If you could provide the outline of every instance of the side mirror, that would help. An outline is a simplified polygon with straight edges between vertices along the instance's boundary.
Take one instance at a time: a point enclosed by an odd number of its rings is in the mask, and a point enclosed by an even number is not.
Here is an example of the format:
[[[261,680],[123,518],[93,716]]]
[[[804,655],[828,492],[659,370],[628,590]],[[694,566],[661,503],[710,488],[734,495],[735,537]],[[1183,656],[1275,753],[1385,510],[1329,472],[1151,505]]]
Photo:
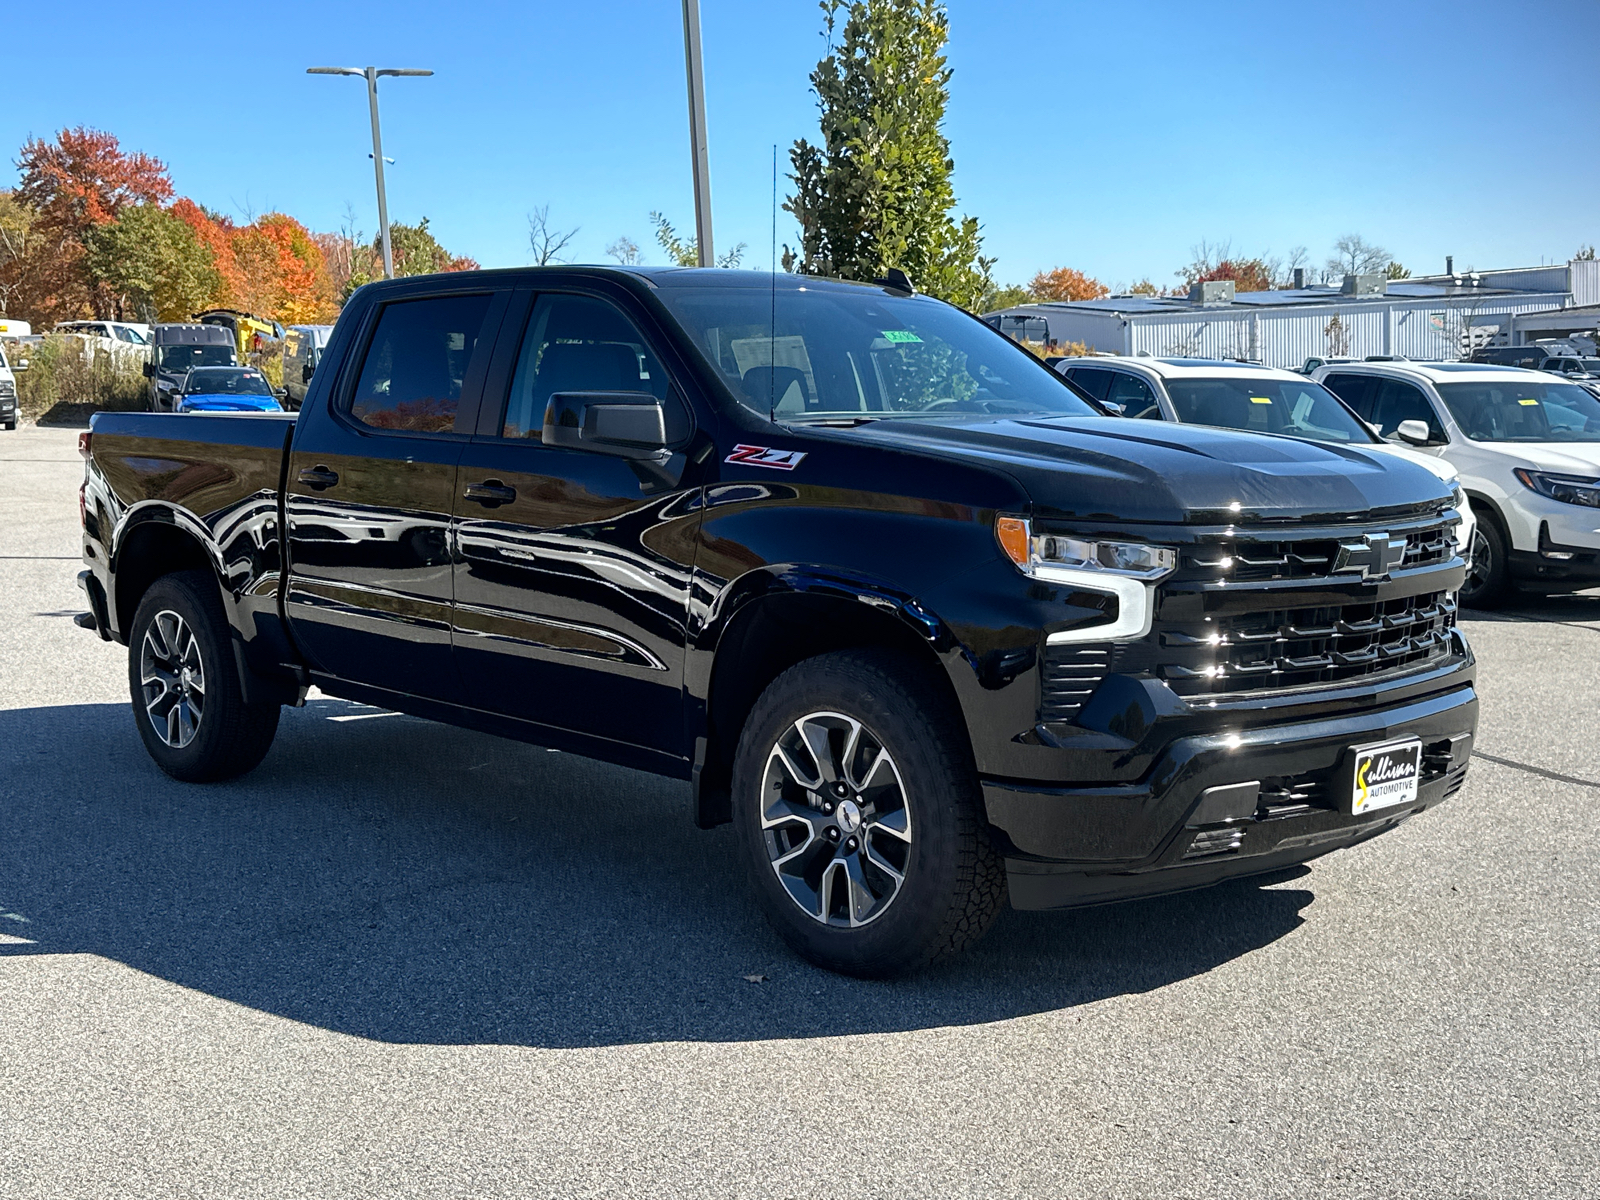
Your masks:
[[[1126,406],[1118,402],[1107,400],[1103,400],[1099,403],[1113,415],[1121,417],[1126,415]]]
[[[281,401],[287,397],[288,392],[286,387],[273,388],[273,396]]]
[[[1408,443],[1419,446],[1428,445],[1431,441],[1428,423],[1421,420],[1404,420],[1399,423],[1396,429],[1396,433],[1399,438]]]
[[[13,364],[13,371],[20,371],[27,370],[30,365],[30,360],[26,358],[21,358]]]
[[[583,450],[631,459],[659,458],[666,449],[665,412],[661,401],[652,394],[640,392],[569,392],[552,395],[545,411],[542,436],[544,445]]]
[[[309,383],[313,377],[314,367],[312,363],[305,363],[301,369],[301,379],[302,383]]]
[[[142,375],[146,378],[155,378],[157,373],[156,365],[150,361],[145,361],[142,365]]]

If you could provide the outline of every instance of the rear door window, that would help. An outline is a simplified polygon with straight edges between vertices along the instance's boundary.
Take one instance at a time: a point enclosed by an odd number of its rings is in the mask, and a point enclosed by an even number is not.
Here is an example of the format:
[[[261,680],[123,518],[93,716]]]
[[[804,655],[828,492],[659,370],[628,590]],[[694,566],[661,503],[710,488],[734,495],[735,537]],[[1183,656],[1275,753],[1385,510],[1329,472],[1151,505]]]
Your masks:
[[[374,429],[453,434],[465,380],[476,355],[488,349],[481,346],[484,323],[493,298],[488,293],[398,301],[384,306],[371,339],[348,409],[350,417]]]
[[[1105,400],[1113,379],[1113,372],[1099,368],[1072,368],[1066,375],[1083,390],[1098,400]]]
[[[1372,422],[1373,402],[1378,381],[1375,377],[1357,374],[1331,373],[1323,381],[1324,386],[1337,395],[1364,421]]]

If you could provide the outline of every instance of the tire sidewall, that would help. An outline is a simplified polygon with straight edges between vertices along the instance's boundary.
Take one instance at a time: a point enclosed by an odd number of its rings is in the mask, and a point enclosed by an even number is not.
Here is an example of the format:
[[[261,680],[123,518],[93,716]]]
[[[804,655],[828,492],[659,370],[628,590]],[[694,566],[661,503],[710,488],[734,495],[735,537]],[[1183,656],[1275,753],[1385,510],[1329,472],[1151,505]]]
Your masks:
[[[203,779],[224,748],[221,743],[226,734],[224,708],[239,701],[228,632],[215,597],[208,604],[196,572],[165,576],[150,587],[138,606],[129,639],[129,682],[135,723],[149,754],[165,772],[179,778]],[[142,699],[141,664],[145,634],[158,613],[169,610],[178,614],[195,634],[206,685],[205,701],[196,736],[183,748],[170,747],[156,732]]]
[[[780,676],[759,699],[742,733],[733,773],[733,817],[750,885],[771,923],[796,951],[821,966],[867,977],[896,974],[929,960],[957,886],[961,833],[956,806],[972,802],[977,778],[951,769],[950,755],[929,742],[949,725],[936,719],[888,674],[875,671],[851,656],[834,653],[803,663]],[[817,711],[837,712],[858,720],[887,749],[898,768],[909,808],[912,837],[904,883],[885,913],[855,930],[828,926],[806,914],[783,887],[772,868],[761,825],[761,794],[769,755],[780,734],[801,717]]]

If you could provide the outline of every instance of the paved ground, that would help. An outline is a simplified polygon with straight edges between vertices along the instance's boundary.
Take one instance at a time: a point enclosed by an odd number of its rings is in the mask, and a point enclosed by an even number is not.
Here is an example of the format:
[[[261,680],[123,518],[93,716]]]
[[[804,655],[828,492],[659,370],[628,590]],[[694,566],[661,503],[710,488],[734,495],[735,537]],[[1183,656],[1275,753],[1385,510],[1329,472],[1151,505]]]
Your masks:
[[[185,787],[156,772],[133,734],[121,652],[78,629],[74,432],[0,433],[0,1096],[0,1197],[907,1196],[1594,1196],[1600,1173],[1600,821],[1600,594],[1468,620],[1483,667],[1482,757],[1460,798],[1366,847],[1322,860],[1297,879],[1070,914],[1005,914],[977,951],[923,978],[891,985],[843,981],[790,958],[728,875],[731,837],[691,829],[682,785],[325,699],[290,713],[260,770],[233,786]]]

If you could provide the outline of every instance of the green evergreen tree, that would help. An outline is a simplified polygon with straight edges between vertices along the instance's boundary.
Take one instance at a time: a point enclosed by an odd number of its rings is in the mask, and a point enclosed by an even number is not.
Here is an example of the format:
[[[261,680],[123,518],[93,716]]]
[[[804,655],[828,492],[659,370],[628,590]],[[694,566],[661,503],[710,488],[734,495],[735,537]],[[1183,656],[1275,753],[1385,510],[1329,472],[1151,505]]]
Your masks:
[[[785,248],[785,269],[857,280],[881,278],[890,266],[902,269],[919,290],[974,310],[993,287],[991,269],[995,260],[982,255],[978,220],[968,216],[955,221],[949,143],[942,130],[951,73],[943,53],[950,29],[945,5],[935,0],[822,0],[828,51],[810,77],[820,108],[821,146],[800,139],[791,151],[795,192],[783,207],[800,222],[800,253]]]

